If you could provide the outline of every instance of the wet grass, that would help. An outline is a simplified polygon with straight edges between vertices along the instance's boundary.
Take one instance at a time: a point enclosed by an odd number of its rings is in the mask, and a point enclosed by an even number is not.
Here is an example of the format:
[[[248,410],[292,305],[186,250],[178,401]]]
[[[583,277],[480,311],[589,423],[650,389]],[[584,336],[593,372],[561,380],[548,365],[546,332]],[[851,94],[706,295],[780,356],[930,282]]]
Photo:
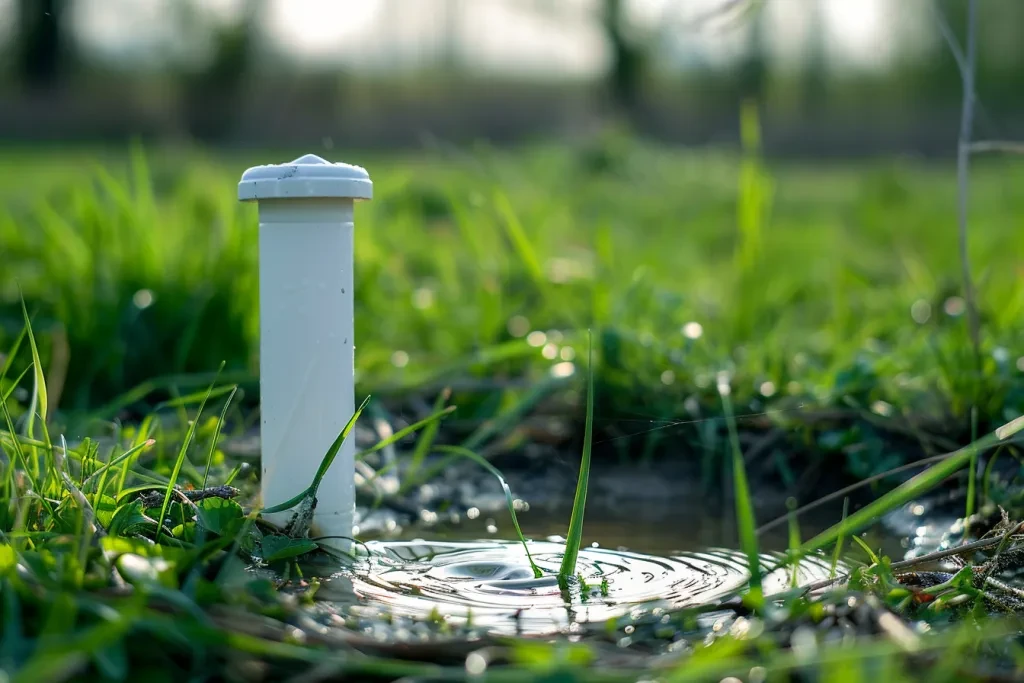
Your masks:
[[[758,449],[749,474],[807,488],[838,459],[852,480],[870,476],[924,453],[938,454],[971,439],[973,407],[981,434],[1024,411],[1019,325],[1024,297],[1016,254],[1022,251],[1020,184],[1024,166],[1012,159],[979,163],[973,173],[972,245],[984,333],[982,374],[976,369],[963,317],[955,227],[955,188],[952,169],[905,160],[818,166],[767,161],[759,155],[756,125],[747,114],[744,152],[668,151],[613,137],[586,144],[507,151],[438,149],[402,156],[343,155],[371,169],[377,198],[357,207],[358,390],[401,414],[414,413],[414,400],[430,403],[448,386],[459,414],[444,422],[448,442],[497,450],[535,439],[539,426],[508,410],[521,403],[570,425],[570,429],[539,428],[545,440],[577,452],[585,420],[580,395],[560,378],[584,367],[584,329],[594,329],[596,387],[594,458],[650,461],[686,457],[709,483],[718,481],[732,450],[721,420],[709,434],[707,418],[723,418],[715,377],[728,370],[743,447],[749,450],[760,434],[784,437]],[[70,155],[76,173],[13,174],[30,162],[9,151],[3,158],[0,218],[0,337],[8,343],[21,329],[18,286],[25,292],[49,375],[51,409],[79,427],[93,420],[138,419],[160,402],[207,386],[222,361],[225,381],[240,383],[239,407],[255,405],[257,357],[256,222],[253,209],[234,200],[237,177],[246,165],[286,157],[269,152],[244,158],[159,150],[135,151],[122,163]]]
[[[145,419],[138,427],[112,425],[104,434],[69,445],[46,416],[47,395],[31,329],[27,324],[9,358],[28,354],[33,371],[24,379],[35,398],[33,410],[14,417],[3,402],[7,430],[0,430],[0,516],[0,586],[3,608],[0,654],[4,670],[16,681],[110,680],[289,680],[396,679],[525,681],[550,679],[628,681],[651,676],[666,680],[720,680],[731,675],[746,680],[830,680],[841,670],[844,680],[939,680],[984,680],[1021,671],[1021,600],[1006,572],[1021,566],[1024,532],[1005,518],[973,544],[939,554],[966,559],[955,572],[926,558],[900,563],[874,553],[857,534],[868,524],[1000,446],[1013,442],[1024,420],[1009,423],[807,542],[793,541],[789,563],[849,536],[866,548],[866,561],[848,561],[836,579],[820,582],[818,595],[803,587],[766,598],[755,580],[723,603],[679,611],[640,605],[625,617],[600,624],[580,624],[573,640],[491,636],[472,627],[430,617],[427,632],[410,641],[409,618],[372,619],[341,611],[325,627],[311,608],[319,580],[305,567],[354,562],[309,538],[304,505],[317,486],[292,503],[298,522],[280,528],[260,519],[255,475],[230,463],[220,451],[228,410],[206,420],[203,415],[217,400],[229,405],[235,386],[214,384]],[[740,514],[740,533],[745,553],[757,552],[752,515]],[[351,432],[357,413],[325,456],[323,470]],[[738,505],[751,509],[750,495],[736,476]],[[578,548],[583,524],[577,523],[566,549]],[[174,427],[177,410],[184,410],[190,419]],[[409,447],[402,465],[417,457]],[[0,369],[0,382],[15,362]],[[437,455],[453,448],[438,444]],[[744,472],[741,454],[735,472]]]
[[[998,680],[1021,672],[1021,596],[1012,576],[1024,559],[1022,528],[995,508],[1021,512],[1015,442],[1024,405],[1019,323],[1024,297],[1019,270],[1022,165],[1011,160],[975,169],[973,224],[985,358],[979,375],[962,316],[949,171],[905,161],[838,167],[773,164],[760,157],[755,119],[747,112],[742,155],[667,152],[613,137],[588,146],[461,154],[446,149],[414,157],[361,160],[375,176],[377,199],[357,209],[358,391],[374,395],[373,407],[403,415],[392,435],[360,452],[364,462],[398,447],[398,460],[375,462],[369,478],[399,477],[389,499],[376,489],[377,504],[397,503],[455,463],[491,465],[494,455],[550,444],[544,454],[583,442],[583,464],[561,575],[574,577],[570,550],[580,548],[590,456],[650,464],[660,458],[686,458],[698,475],[731,488],[741,550],[755,569],[764,550],[754,513],[759,491],[782,485],[803,494],[804,506],[790,513],[789,564],[818,551],[830,552],[839,581],[764,598],[755,579],[728,603],[687,610],[640,608],[614,623],[581,625],[573,639],[497,638],[439,617],[425,625],[429,635],[410,644],[411,625],[399,617],[367,623],[356,612],[334,614],[329,628],[310,619],[318,584],[309,567],[346,561],[304,534],[303,520],[318,483],[293,503],[300,523],[280,529],[261,519],[255,471],[225,454],[225,442],[251,431],[256,344],[255,216],[234,200],[234,181],[249,161],[133,154],[130,161],[0,189],[0,349],[0,451],[0,667],[15,680],[265,680],[310,679],[665,680]],[[888,557],[866,544],[859,533],[888,513],[958,476],[966,475],[972,545],[915,561]],[[817,495],[805,471],[842,470],[846,479],[885,484],[890,469],[923,456],[922,472],[804,541],[795,521]],[[513,494],[501,480],[518,533]]]

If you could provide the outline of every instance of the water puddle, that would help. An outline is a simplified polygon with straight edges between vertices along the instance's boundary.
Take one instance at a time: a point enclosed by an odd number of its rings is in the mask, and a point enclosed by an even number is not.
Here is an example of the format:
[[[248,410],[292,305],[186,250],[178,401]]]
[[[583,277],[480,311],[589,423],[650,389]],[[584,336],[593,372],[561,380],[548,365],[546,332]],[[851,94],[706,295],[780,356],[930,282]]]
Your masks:
[[[535,579],[521,543],[508,541],[450,542],[417,540],[369,542],[364,549],[367,556],[357,569],[341,572],[325,582],[318,595],[319,599],[353,601],[358,605],[384,609],[391,615],[416,619],[441,619],[461,626],[469,622],[475,627],[494,633],[539,635],[569,630],[579,622],[601,622],[627,614],[636,609],[674,609],[713,604],[729,597],[746,584],[749,577],[744,556],[736,551],[712,550],[661,557],[591,546],[581,549],[577,566],[578,578],[563,593],[556,578],[564,550],[562,542],[529,542],[530,552],[544,576]],[[831,562],[823,557],[801,561],[796,581],[804,585],[828,577]],[[777,569],[766,576],[764,586],[767,594],[784,591],[791,587],[792,568]],[[779,556],[765,554],[762,562],[773,567]]]

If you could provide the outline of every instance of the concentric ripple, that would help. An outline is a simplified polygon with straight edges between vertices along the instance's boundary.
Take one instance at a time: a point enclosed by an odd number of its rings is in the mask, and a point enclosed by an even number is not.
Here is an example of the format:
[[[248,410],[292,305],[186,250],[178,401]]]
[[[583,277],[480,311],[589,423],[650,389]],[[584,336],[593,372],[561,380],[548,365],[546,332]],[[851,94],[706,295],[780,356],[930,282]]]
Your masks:
[[[560,590],[556,577],[564,550],[562,543],[530,542],[530,552],[544,576],[535,579],[521,544],[510,542],[462,542],[407,541],[368,543],[370,563],[346,574],[357,599],[364,604],[380,606],[396,615],[422,618],[432,614],[460,622],[470,618],[473,624],[497,632],[547,633],[562,630],[574,622],[597,622],[623,615],[640,606],[672,608],[712,604],[746,585],[749,577],[745,557],[736,551],[714,550],[664,558],[635,553],[594,547],[581,549],[577,565],[578,580],[572,583],[567,595]],[[796,581],[806,584],[829,576],[829,562],[813,558],[802,561]],[[779,569],[768,574],[763,585],[768,594],[790,588],[793,569]],[[763,556],[765,564],[777,561],[778,556]]]

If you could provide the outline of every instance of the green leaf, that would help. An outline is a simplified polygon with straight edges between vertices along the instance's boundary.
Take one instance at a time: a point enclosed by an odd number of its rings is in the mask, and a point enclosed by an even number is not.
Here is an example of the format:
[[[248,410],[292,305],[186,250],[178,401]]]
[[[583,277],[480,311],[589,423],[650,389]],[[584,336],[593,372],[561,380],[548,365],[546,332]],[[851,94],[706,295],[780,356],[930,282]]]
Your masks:
[[[157,522],[145,514],[141,501],[136,500],[131,502],[120,505],[113,514],[107,529],[109,535],[114,537],[125,536],[142,532],[148,529],[155,529]]]
[[[295,557],[311,552],[319,547],[317,543],[309,539],[297,538],[292,538],[282,535],[275,534],[265,536],[262,540],[262,552],[263,558],[267,563]]]
[[[210,498],[200,501],[197,505],[197,515],[199,523],[208,530],[221,536],[232,536],[238,532],[244,521],[244,514],[240,505],[232,499]]]
[[[96,522],[105,529],[109,527],[115,513],[118,508],[116,500],[112,497],[107,495],[100,495],[97,500],[93,501],[93,509],[95,513]]]
[[[185,523],[176,525],[171,532],[174,538],[190,543],[194,543],[196,538],[196,523],[192,522],[187,522]]]
[[[173,589],[178,588],[173,564],[161,557],[148,557],[133,553],[124,553],[119,556],[116,561],[117,570],[125,580],[133,585],[143,587],[163,587]]]

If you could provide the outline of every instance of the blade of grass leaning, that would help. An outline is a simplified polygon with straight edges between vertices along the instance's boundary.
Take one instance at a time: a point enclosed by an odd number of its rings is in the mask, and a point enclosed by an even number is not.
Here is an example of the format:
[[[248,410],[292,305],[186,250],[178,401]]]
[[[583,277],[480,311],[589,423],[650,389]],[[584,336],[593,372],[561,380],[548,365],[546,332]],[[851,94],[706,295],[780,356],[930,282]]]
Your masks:
[[[31,352],[34,375],[32,402],[32,407],[27,418],[26,429],[26,435],[30,438],[35,438],[34,430],[37,414],[40,419],[42,434],[42,440],[46,446],[42,457],[46,465],[46,472],[52,471],[52,445],[47,428],[48,414],[48,399],[46,389],[45,376],[24,298],[22,295],[21,305],[26,333]],[[46,484],[46,479],[42,477],[38,465],[38,460],[33,458],[31,464],[35,471],[36,478],[45,490]],[[47,491],[41,489],[36,490],[45,496]]]
[[[460,446],[448,445],[436,446],[437,451],[451,454],[452,456],[466,458],[481,466],[493,475],[499,482],[503,489],[507,505],[517,536],[524,548],[535,578],[539,578],[544,574],[535,563],[529,550],[527,542],[522,532],[515,512],[514,499],[510,488],[502,473],[482,456],[475,452]]]
[[[829,578],[831,579],[835,578],[837,569],[841,556],[845,538],[843,535],[840,535],[835,545],[830,568]],[[850,498],[846,497],[843,504],[842,520],[845,521],[848,515],[849,499]]]
[[[23,327],[21,331],[15,339],[7,353],[5,360],[0,370],[0,384],[6,378],[7,374],[13,366],[22,342],[26,336],[27,328]],[[14,384],[19,384],[20,380]]]
[[[461,445],[470,450],[478,450],[496,435],[507,431],[520,421],[522,417],[559,386],[567,382],[566,378],[549,377],[530,389],[528,393],[516,404],[508,410],[483,424],[466,439]]]
[[[750,575],[750,585],[753,592],[760,593],[761,586],[760,559],[752,500],[746,476],[745,465],[739,441],[735,415],[731,401],[731,389],[726,374],[720,374],[718,380],[718,389],[726,419],[732,455],[732,461],[735,507],[741,549],[747,558]]]
[[[0,402],[6,402],[18,387],[24,378],[32,368],[32,366],[27,366],[13,382],[10,387],[6,392],[0,393]],[[4,378],[2,374],[0,374],[0,382],[2,382]]]
[[[443,418],[455,411],[456,406],[451,406],[433,413],[429,416],[394,433],[389,437],[378,442],[371,447],[356,454],[356,459],[362,459],[389,446],[394,444],[406,437],[426,427],[424,434],[432,429],[436,432],[437,427]]]
[[[27,309],[24,298],[22,298],[21,305],[25,328],[31,352],[34,374],[36,403],[39,417],[45,426],[48,416],[48,402],[45,381],[45,377]],[[34,438],[34,424],[36,412],[34,412],[29,416],[26,433],[30,438]]]
[[[238,389],[238,385],[232,385],[230,391],[217,421],[211,441],[207,462],[204,474],[202,487],[205,489],[208,483],[210,470],[216,451],[217,444],[229,409],[232,401]]]
[[[419,471],[435,440],[440,424],[440,419],[428,425],[417,441],[406,473],[407,477],[413,477]],[[447,388],[438,394],[433,407],[436,415],[441,410],[453,411],[454,405],[444,409],[444,405],[449,399],[452,391]]]
[[[326,453],[319,466],[309,487],[292,498],[280,504],[261,509],[260,514],[267,514],[285,511],[297,505],[307,496],[315,496],[320,483],[355,424],[370,400],[369,395],[346,424]]]
[[[804,554],[817,550],[843,536],[850,536],[872,523],[885,514],[919,496],[937,485],[969,463],[975,454],[983,452],[1000,443],[1008,440],[1024,428],[1024,417],[1019,417],[971,444],[951,454],[939,463],[912,478],[888,493],[857,511],[841,522],[823,531],[802,545],[799,553]]]
[[[169,408],[179,408],[185,406],[194,405],[200,403],[205,400],[211,400],[227,394],[234,395],[238,388],[238,384],[232,384],[217,388],[210,392],[206,390],[201,390],[167,400],[160,403],[153,409],[156,411]]]
[[[37,476],[33,469],[28,466],[26,454],[22,447],[21,441],[16,433],[12,415],[5,401],[0,401],[0,409],[8,428],[8,435],[11,439],[13,452],[11,459],[12,466],[9,470],[13,471],[17,469],[17,461],[21,461],[22,470],[33,492],[40,492]],[[40,494],[39,498],[49,514],[54,516],[54,509],[48,498]]]
[[[205,398],[200,404],[195,418],[191,420],[184,440],[180,448],[172,470],[170,478],[165,489],[160,514],[157,520],[157,530],[155,538],[155,542],[159,544],[163,528],[165,517],[178,476],[187,455],[187,451],[192,441],[206,403]],[[211,383],[208,393],[214,392],[215,384]],[[223,369],[224,363],[219,366]]]
[[[98,477],[102,475],[107,471],[115,467],[128,460],[148,447],[152,446],[156,442],[151,439],[133,447],[121,454],[100,466],[82,482],[81,487],[83,491]]]
[[[566,542],[566,549],[560,566],[558,578],[560,586],[565,590],[571,577],[575,576],[576,564],[581,543],[591,460],[593,423],[594,393],[594,376],[592,339],[588,333],[588,376],[587,409],[582,459]]]
[[[798,519],[794,513],[797,506],[796,500],[791,497],[786,500],[786,505],[789,512],[788,546],[794,556],[801,545],[801,537]],[[798,556],[792,566],[791,581],[791,588],[797,588],[799,580],[800,560]]]

